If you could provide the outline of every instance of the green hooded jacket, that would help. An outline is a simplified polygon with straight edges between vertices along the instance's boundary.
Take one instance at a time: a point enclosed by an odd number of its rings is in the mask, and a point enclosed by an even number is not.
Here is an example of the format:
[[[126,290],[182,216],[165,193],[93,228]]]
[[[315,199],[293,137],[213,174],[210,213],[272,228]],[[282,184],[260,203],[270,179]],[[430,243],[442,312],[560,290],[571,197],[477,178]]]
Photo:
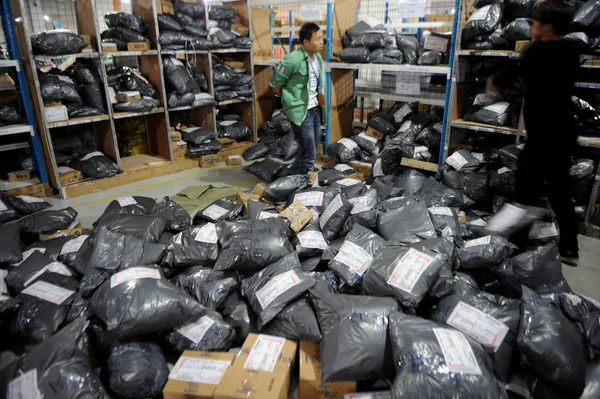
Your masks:
[[[282,88],[282,104],[286,114],[293,124],[300,126],[306,117],[307,113],[309,94],[310,74],[309,56],[302,45],[298,49],[287,55],[274,67],[269,83],[273,88]],[[319,53],[314,53],[319,62],[320,78],[319,91],[325,98],[326,94],[325,85],[326,83],[323,59]],[[325,106],[322,107],[322,124],[327,120],[327,110]]]

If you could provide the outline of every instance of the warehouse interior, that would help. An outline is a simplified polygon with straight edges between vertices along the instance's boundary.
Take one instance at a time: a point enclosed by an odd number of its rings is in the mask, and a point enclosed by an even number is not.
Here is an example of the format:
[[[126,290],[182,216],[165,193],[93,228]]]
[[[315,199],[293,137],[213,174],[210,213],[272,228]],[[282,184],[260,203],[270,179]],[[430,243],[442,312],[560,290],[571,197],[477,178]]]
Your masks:
[[[600,17],[600,2],[591,0],[2,0],[0,15],[0,236],[0,398],[15,399],[283,399],[497,399],[600,399]],[[539,74],[523,72],[541,58],[541,48],[548,52]],[[532,116],[533,97],[545,108],[542,118]],[[578,259],[567,243],[577,232]]]

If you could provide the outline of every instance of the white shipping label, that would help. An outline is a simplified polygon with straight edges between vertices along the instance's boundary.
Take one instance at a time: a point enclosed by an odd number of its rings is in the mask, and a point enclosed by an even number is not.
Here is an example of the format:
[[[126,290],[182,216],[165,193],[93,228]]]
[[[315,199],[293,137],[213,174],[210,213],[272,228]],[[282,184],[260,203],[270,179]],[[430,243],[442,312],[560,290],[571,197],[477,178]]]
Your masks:
[[[473,247],[476,246],[489,245],[491,241],[491,236],[486,236],[475,239],[466,241],[464,245],[465,248]]]
[[[341,195],[338,194],[330,203],[326,208],[320,218],[320,226],[322,230],[323,228],[327,222],[336,211],[341,207],[342,207],[343,203],[341,196]]]
[[[469,17],[468,21],[475,21],[484,20],[487,18],[488,10],[490,9],[490,5],[487,5],[477,10]]]
[[[352,170],[354,169],[350,166],[345,164],[337,164],[334,168],[334,169],[339,171],[344,172],[348,170]],[[368,136],[364,135],[367,137],[370,137]]]
[[[460,301],[454,309],[446,321],[447,324],[468,335],[483,345],[490,347],[497,351],[504,339],[509,329],[505,324],[490,316],[476,308]]]
[[[14,379],[8,384],[8,399],[41,399],[42,396],[38,388],[37,369],[33,369]]]
[[[56,75],[59,80],[66,83],[73,84],[74,84],[73,80],[70,77],[61,75]]]
[[[199,229],[194,239],[199,242],[203,242],[211,244],[216,244],[218,240],[217,232],[216,229],[216,225],[213,223],[207,223]]]
[[[5,277],[7,276],[8,272],[7,270],[1,269],[0,270],[0,293],[8,293],[8,290],[5,281]]]
[[[417,18],[424,17],[426,12],[426,0],[398,0],[400,15],[402,15],[402,18]]]
[[[227,360],[221,360],[183,356],[181,356],[171,371],[168,378],[174,380],[178,380],[203,384],[218,385],[231,362]]]
[[[347,138],[343,138],[338,141],[338,143],[343,145],[344,146],[348,149],[351,150],[357,147],[358,145],[352,140]]]
[[[460,332],[442,328],[432,328],[440,345],[449,371],[457,373],[472,374],[481,375],[482,373],[472,349],[466,337]]]
[[[204,316],[195,322],[176,329],[177,332],[184,336],[188,339],[196,344],[200,342],[206,333],[215,322],[210,316]]]
[[[78,251],[88,237],[88,235],[81,235],[65,243],[62,248],[60,254],[61,255]]]
[[[488,222],[488,226],[489,230],[494,231],[502,231],[516,224],[527,214],[527,210],[510,204],[505,204],[503,208],[491,218]]]
[[[469,222],[468,223],[468,224],[481,227],[485,227],[487,226],[487,222],[480,218],[473,220]]]
[[[277,213],[265,211],[260,211],[258,215],[258,220],[266,219],[271,218],[275,218],[279,217],[279,214]]]
[[[61,304],[72,295],[75,291],[70,290],[48,283],[44,281],[38,281],[26,288],[21,292],[28,295],[37,297],[46,301],[59,305]]]
[[[232,120],[227,120],[223,121],[218,121],[219,125],[224,126],[230,126],[236,123],[238,121]]]
[[[359,134],[360,137],[374,143],[378,143],[379,141],[379,140],[366,134],[366,133],[363,132]],[[337,170],[337,167],[336,168]]]
[[[310,192],[306,192],[297,194],[294,197],[294,201],[300,201],[305,207],[312,206],[322,206],[323,202],[324,194],[323,192],[315,191]]]
[[[412,113],[412,108],[407,104],[403,106],[394,114],[394,119],[396,123],[403,123],[405,117]]]
[[[528,239],[538,239],[558,236],[558,231],[555,223],[551,222],[536,221],[532,226],[528,234]]]
[[[7,207],[1,199],[0,202],[0,212],[2,211],[6,211],[8,208]]]
[[[449,38],[445,38],[430,34],[430,35],[426,36],[424,40],[424,50],[431,50],[441,52],[446,52],[449,41]]]
[[[229,212],[228,210],[215,204],[212,204],[202,212],[205,215],[210,218],[214,220],[218,220],[222,217]]]
[[[345,178],[334,182],[337,184],[344,186],[351,186],[360,183],[360,181],[352,178]]]
[[[500,114],[505,112],[509,105],[509,103],[505,102],[499,102],[494,104],[484,107],[485,110],[491,111],[496,113],[500,113]]]
[[[101,156],[105,155],[104,154],[98,151],[96,151],[91,153],[90,153],[81,158],[80,160],[83,161],[87,160],[93,157]]]
[[[30,278],[22,284],[26,287],[34,281],[40,276],[47,271],[68,276],[72,276],[71,271],[63,264],[59,262],[52,262],[44,267],[36,273]]]
[[[482,162],[484,162],[484,154],[482,153],[472,152],[471,154],[477,159]]]
[[[350,198],[348,200],[350,203],[354,205],[353,210],[352,208],[351,214],[355,214],[363,212],[371,209],[371,206],[368,205],[368,196],[365,195],[365,196]]]
[[[340,249],[334,260],[342,263],[348,267],[355,275],[362,276],[369,267],[373,260],[373,257],[361,247],[349,241],[345,241],[343,245]]]
[[[16,197],[22,200],[27,203],[36,203],[45,202],[45,200],[41,198],[33,196],[25,195],[18,195]]]
[[[15,264],[13,264],[14,267],[18,266],[24,262],[27,258],[33,254],[33,252],[38,251],[42,253],[43,255],[46,251],[46,248],[32,248],[28,250],[24,252],[23,252],[21,261]]]
[[[297,234],[298,239],[302,248],[313,248],[325,250],[327,249],[328,245],[323,236],[321,232],[315,231],[304,231]]]
[[[182,62],[178,59],[173,57],[169,57],[171,58],[171,62],[176,66],[184,66]]]
[[[512,170],[506,167],[504,167],[500,169],[496,172],[499,174],[503,174],[511,171]]]
[[[429,210],[429,212],[435,215],[442,215],[449,216],[453,216],[452,210],[448,207],[431,207],[427,209]]]
[[[183,130],[183,132],[190,133],[200,129],[201,128],[195,127],[189,127],[191,128],[187,128]]]
[[[424,272],[434,259],[426,254],[417,250],[410,248],[406,254],[399,260],[393,272],[389,278],[387,284],[406,292],[411,293],[414,287]]]
[[[391,391],[380,391],[378,392],[355,393],[346,394],[344,395],[344,399],[392,399]]]
[[[451,166],[456,170],[460,170],[464,165],[468,163],[468,161],[458,152],[454,152],[451,156],[446,159],[446,163]]]
[[[396,82],[396,93],[401,94],[417,96],[421,94],[421,86],[420,82],[415,83],[413,82],[406,82],[402,79],[406,79],[400,74],[398,74]]]
[[[323,16],[323,4],[302,4],[300,12],[300,19],[303,21],[321,21],[325,19]]]
[[[250,370],[272,372],[276,365],[286,340],[285,338],[272,336],[263,334],[259,334],[255,343],[252,348],[244,365],[245,369]]]
[[[227,157],[229,158],[227,159],[232,160],[237,159],[241,159],[241,156],[239,155],[232,155]]]
[[[373,169],[373,175],[374,177],[383,176],[384,174],[382,170],[382,167],[381,158],[377,158],[374,164]]]
[[[420,153],[427,152],[429,151],[429,148],[426,146],[416,146],[418,147],[414,147],[414,152],[413,150],[414,156],[415,156]]]
[[[272,277],[261,289],[256,292],[256,297],[260,304],[263,310],[267,307],[279,296],[296,285],[300,284],[301,280],[300,279],[294,270],[290,270]]]
[[[144,279],[148,278],[157,280],[161,279],[161,275],[159,270],[145,267],[134,267],[122,271],[117,273],[111,277],[110,284],[111,289],[121,284],[132,280],[139,279]]]
[[[122,197],[117,199],[117,201],[121,207],[123,207],[131,205],[136,205],[137,203],[137,201],[131,196],[125,196],[127,197]]]

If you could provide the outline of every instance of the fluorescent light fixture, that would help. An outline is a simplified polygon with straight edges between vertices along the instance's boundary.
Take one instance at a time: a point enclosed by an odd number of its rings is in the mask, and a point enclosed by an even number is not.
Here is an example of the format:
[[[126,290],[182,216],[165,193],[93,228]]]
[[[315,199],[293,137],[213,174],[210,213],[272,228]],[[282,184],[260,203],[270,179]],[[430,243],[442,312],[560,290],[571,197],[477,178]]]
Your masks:
[[[50,17],[48,15],[44,15],[43,17],[45,21],[50,21]]]

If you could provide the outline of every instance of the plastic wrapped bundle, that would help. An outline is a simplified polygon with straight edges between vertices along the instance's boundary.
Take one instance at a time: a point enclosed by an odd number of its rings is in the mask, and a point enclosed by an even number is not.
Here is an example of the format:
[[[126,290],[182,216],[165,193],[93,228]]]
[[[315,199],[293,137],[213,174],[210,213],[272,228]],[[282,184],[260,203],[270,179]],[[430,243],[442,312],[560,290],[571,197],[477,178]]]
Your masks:
[[[244,170],[256,176],[265,182],[270,183],[276,180],[285,165],[273,159],[268,158],[261,161],[257,161],[251,164],[244,167]]]
[[[155,108],[160,104],[157,100],[149,98],[141,98],[143,99],[135,100],[130,102],[124,103],[119,103],[114,106],[114,110],[117,112],[138,113],[150,111]]]
[[[120,27],[129,29],[134,31],[143,33],[148,30],[148,26],[146,22],[139,16],[123,12],[115,12],[111,13],[107,13],[104,17],[106,24],[109,28]]]
[[[165,197],[161,203],[159,203],[152,215],[162,218],[166,223],[166,229],[172,231],[182,231],[190,227],[192,222],[191,218],[188,212],[180,205],[171,200],[169,197]]]
[[[123,41],[127,43],[134,42],[145,42],[149,43],[149,39],[137,32],[130,29],[125,28],[121,27],[114,27],[103,31],[101,35],[102,39],[118,39]]]
[[[193,18],[201,18],[204,11],[204,7],[202,3],[198,3],[182,2],[175,1],[173,4],[173,8],[176,15],[181,14]]]
[[[523,287],[521,320],[517,340],[518,347],[524,362],[530,368],[542,379],[554,384],[574,397],[578,397],[582,394],[585,387],[585,349],[581,335],[575,326],[563,315],[549,303],[527,287]]]
[[[220,138],[229,138],[239,140],[247,137],[252,136],[252,130],[242,121],[218,121],[218,134]]]
[[[530,30],[531,28],[529,20],[526,18],[518,18],[513,21],[503,28],[502,33],[502,38],[509,41],[531,40]]]
[[[462,39],[466,41],[470,41],[479,35],[494,32],[501,21],[503,13],[503,5],[498,3],[493,3],[476,10],[469,18],[462,31]],[[518,2],[523,0],[514,0]]]
[[[502,30],[499,29],[488,35],[486,34],[482,35],[483,41],[475,41],[463,44],[463,48],[468,49],[481,50],[502,49],[508,47],[508,41],[502,37]]]
[[[352,140],[347,138],[343,138],[336,142],[329,145],[327,149],[329,153],[337,158],[341,162],[345,163],[350,162],[356,159],[359,149],[358,145]]]
[[[0,106],[0,126],[2,126],[20,123],[22,120],[21,116],[17,112],[13,107],[7,106]]]
[[[292,303],[283,310],[268,324],[261,329],[261,333],[277,336],[284,337],[288,339],[299,341],[306,341],[320,342],[321,335],[317,319],[309,298],[305,296]]]
[[[155,202],[155,198],[136,196],[124,196],[110,202],[104,211],[101,217],[110,213],[129,214],[138,214],[145,215],[150,214],[154,211]]]
[[[441,53],[437,51],[425,51],[424,53],[419,56],[417,64],[422,65],[438,65],[441,63],[442,59],[442,53]]]
[[[241,220],[234,222],[219,222],[218,229],[221,233],[219,240],[221,251],[213,269],[223,271],[256,271],[276,262],[284,256],[294,251],[294,246],[288,241],[289,229],[289,221],[282,218],[270,218],[261,220]]]
[[[363,132],[359,134],[351,137],[351,139],[357,143],[361,149],[366,151],[370,154],[376,156],[379,154],[382,148],[382,143],[378,140],[372,137],[367,135],[367,134]]]
[[[287,206],[291,205],[292,202],[299,201],[306,207],[315,211],[319,214],[322,214],[323,212],[334,198],[339,194],[339,190],[337,188],[321,187],[316,187],[312,188],[309,188],[290,196],[287,202]]]
[[[399,144],[399,141],[393,140],[385,144],[384,148],[374,162],[373,165],[372,173],[374,177],[397,173],[401,167],[402,151]]]
[[[289,160],[293,158],[299,150],[299,146],[296,140],[295,141],[295,136],[293,132],[289,132],[280,139],[278,144],[282,151],[284,160]]]
[[[183,30],[183,26],[172,16],[168,14],[158,14],[157,16],[159,27],[161,31],[170,31],[179,32]]]
[[[212,47],[212,43],[207,40],[200,39],[184,32],[162,31],[159,38],[159,43],[163,46],[170,47],[168,48],[177,47],[181,47],[181,49],[190,48],[194,48],[197,50],[207,50]]]
[[[458,220],[458,214],[456,208],[442,207],[430,207],[428,210],[433,224],[437,234],[441,237],[457,237],[458,240],[461,240],[462,230]]]
[[[403,60],[403,56],[401,51],[396,48],[391,47],[389,48],[379,48],[374,50],[369,54],[368,61],[369,63],[384,64],[401,64]]]
[[[355,36],[351,37],[347,35],[344,35],[343,40],[343,44],[344,48],[365,48],[369,50],[374,50],[385,46],[387,33],[384,31],[382,32],[370,32]]]
[[[328,245],[323,236],[317,224],[312,223],[307,226],[292,239],[292,244],[294,245],[299,256],[304,258],[320,256],[326,248],[327,249]]]
[[[183,268],[195,265],[212,265],[217,258],[218,254],[218,237],[215,225],[212,223],[207,223],[202,226],[194,227],[183,231],[179,233],[172,239],[167,247],[163,260],[163,264],[175,268]]]
[[[20,226],[23,233],[39,235],[53,232],[57,230],[68,228],[74,221],[78,214],[74,209],[69,207],[61,210],[46,210],[27,216],[19,221]]]
[[[315,289],[311,289],[310,294],[314,304],[322,335],[320,350],[322,370],[322,382],[337,381],[352,381],[384,378],[394,375],[394,369],[391,365],[391,352],[387,337],[388,321],[388,315],[398,309],[398,304],[393,298],[379,298],[375,297],[334,294]]]
[[[27,215],[38,212],[51,207],[51,204],[47,202],[43,199],[38,197],[26,195],[19,195],[15,196],[3,196],[4,201],[9,204],[17,211],[25,215]]]
[[[505,126],[509,123],[509,119],[511,112],[511,105],[507,102],[501,101],[493,104],[484,106],[472,113],[466,113],[464,117],[465,120],[479,122],[481,123],[499,126]]]
[[[96,229],[100,229],[103,226],[110,230],[147,241],[153,243],[157,243],[165,228],[166,222],[161,218],[148,215],[124,214],[111,213],[103,216],[98,220]]]
[[[188,148],[189,155],[193,157],[197,157],[205,155],[210,155],[218,153],[224,146],[223,144],[218,141],[214,139],[210,139],[198,145],[193,146]]]
[[[396,34],[396,43],[398,48],[402,51],[404,63],[409,64],[415,64],[418,58],[419,44],[418,40],[415,35],[401,34]]]
[[[66,76],[61,75],[47,74],[40,73],[39,76],[41,95],[44,101],[61,101],[73,103],[82,103],[81,97],[72,79]]]
[[[207,351],[227,351],[230,347],[236,335],[234,327],[230,324],[224,321],[220,314],[211,310],[207,310],[206,314],[199,318],[194,318],[192,322],[184,325],[166,334],[164,338],[171,348],[178,353],[182,353],[186,350]]]
[[[516,170],[517,168],[518,160],[524,148],[524,144],[519,145],[511,145],[501,148],[498,152],[500,159],[505,167],[507,167],[512,170]]]
[[[207,268],[198,266],[194,266],[173,278],[171,281],[196,299],[202,305],[212,309],[219,310],[224,304],[227,298],[237,288],[237,279],[233,273],[220,272]]]
[[[503,387],[498,382],[492,372],[492,363],[488,355],[478,343],[462,333],[453,329],[441,327],[437,323],[417,317],[403,314],[399,312],[392,312],[389,317],[389,337],[393,352],[393,358],[397,371],[392,391],[395,399],[404,399],[422,397],[461,397],[477,399],[504,399],[508,397]]]
[[[500,264],[514,253],[517,247],[501,236],[489,235],[483,237],[467,241],[464,244],[458,251],[458,257],[460,268],[465,270],[484,269]]]
[[[479,170],[483,166],[483,162],[474,156],[468,150],[463,149],[456,151],[446,159],[446,164],[450,165],[453,168],[458,171],[469,171],[474,172]]]
[[[490,174],[489,185],[490,190],[495,194],[511,199],[514,199],[516,195],[515,188],[516,177],[516,173],[509,168],[503,167],[497,171]]]
[[[0,233],[3,238],[3,244],[0,250],[0,264],[10,263],[11,264],[19,262],[22,260],[22,256],[20,236],[20,226],[17,224],[0,224]]]
[[[237,204],[221,199],[217,199],[206,207],[196,213],[193,221],[195,225],[201,224],[204,221],[215,223],[219,221],[232,220],[236,218],[243,210],[243,205]]]
[[[386,136],[396,133],[396,129],[389,119],[389,116],[381,113],[375,113],[368,118],[367,126],[372,128]]]
[[[211,130],[199,127],[192,127],[184,129],[181,133],[182,133],[182,140],[192,146],[196,146],[200,145],[209,140],[216,138],[216,134]]]
[[[349,217],[353,207],[353,205],[349,202],[339,193],[328,205],[320,216],[319,222],[324,238],[329,241],[334,239],[338,234],[347,218]]]
[[[124,399],[133,399],[159,396],[168,379],[169,371],[165,358],[159,346],[151,342],[135,342],[119,343],[112,346],[108,359],[109,381],[110,389]]]
[[[573,17],[572,27],[572,31],[594,32],[595,34],[598,29],[597,26],[597,21],[600,16],[600,2],[593,0],[589,0],[581,7],[576,11]]]
[[[204,38],[208,35],[208,31],[205,29],[195,25],[185,25],[183,28],[184,32],[192,36],[200,38]]]
[[[164,73],[168,87],[179,95],[183,95],[187,93],[200,93],[200,88],[197,82],[192,76],[189,71],[180,60],[172,56],[163,56]]]
[[[236,345],[241,346],[250,332],[253,331],[257,331],[255,326],[256,324],[255,316],[246,302],[240,294],[236,291],[227,298],[227,299],[221,312],[225,321],[234,327],[236,336],[234,343]]]
[[[4,282],[12,294],[16,295],[20,293],[28,286],[34,283],[39,276],[45,273],[55,273],[67,276],[73,276],[73,272],[66,266],[58,262],[52,262],[54,261],[39,251],[32,251],[34,252],[17,265],[19,267],[12,267],[8,272],[4,278]]]
[[[32,46],[35,54],[48,55],[62,55],[79,53],[89,44],[80,36],[68,30],[59,29],[61,30],[52,30],[38,34],[32,41]]]
[[[194,94],[192,93],[187,93],[183,95],[178,95],[175,93],[170,93],[168,96],[168,100],[167,100],[169,107],[174,108],[186,106],[190,105],[194,102],[195,98]]]
[[[378,230],[382,237],[388,241],[392,240],[400,242],[414,242],[420,240],[418,237],[436,237],[435,229],[432,223],[425,203],[414,199],[406,198],[403,202],[401,206],[391,211],[379,214],[377,224]]]
[[[346,48],[341,51],[335,53],[334,55],[339,58],[342,62],[349,63],[367,63],[370,52],[367,48],[357,47],[359,48]]]
[[[244,160],[249,161],[266,156],[269,151],[268,147],[262,143],[259,143],[252,146],[245,150],[242,156]]]
[[[212,43],[215,48],[229,48],[234,46],[235,41],[237,37],[234,33],[230,31],[226,31],[218,29],[213,33],[211,33]]]
[[[307,186],[308,180],[308,175],[291,175],[289,176],[281,177],[266,186],[264,192],[265,197],[276,202],[286,201],[291,194],[296,191],[301,190]]]
[[[238,14],[234,8],[224,5],[212,5],[209,9],[209,18],[212,20],[228,20],[236,18]]]
[[[92,310],[97,317],[105,323],[107,336],[116,339],[120,339],[179,327],[188,320],[206,314],[206,308],[201,305],[175,286],[168,282],[159,267],[132,267],[113,275],[109,280],[102,284],[92,297],[90,304]]]
[[[569,172],[569,178],[573,187],[573,197],[577,203],[586,203],[589,199],[589,194],[592,184],[595,168],[595,164],[593,160],[589,159],[579,159],[574,161]],[[22,212],[17,206],[14,207]]]

